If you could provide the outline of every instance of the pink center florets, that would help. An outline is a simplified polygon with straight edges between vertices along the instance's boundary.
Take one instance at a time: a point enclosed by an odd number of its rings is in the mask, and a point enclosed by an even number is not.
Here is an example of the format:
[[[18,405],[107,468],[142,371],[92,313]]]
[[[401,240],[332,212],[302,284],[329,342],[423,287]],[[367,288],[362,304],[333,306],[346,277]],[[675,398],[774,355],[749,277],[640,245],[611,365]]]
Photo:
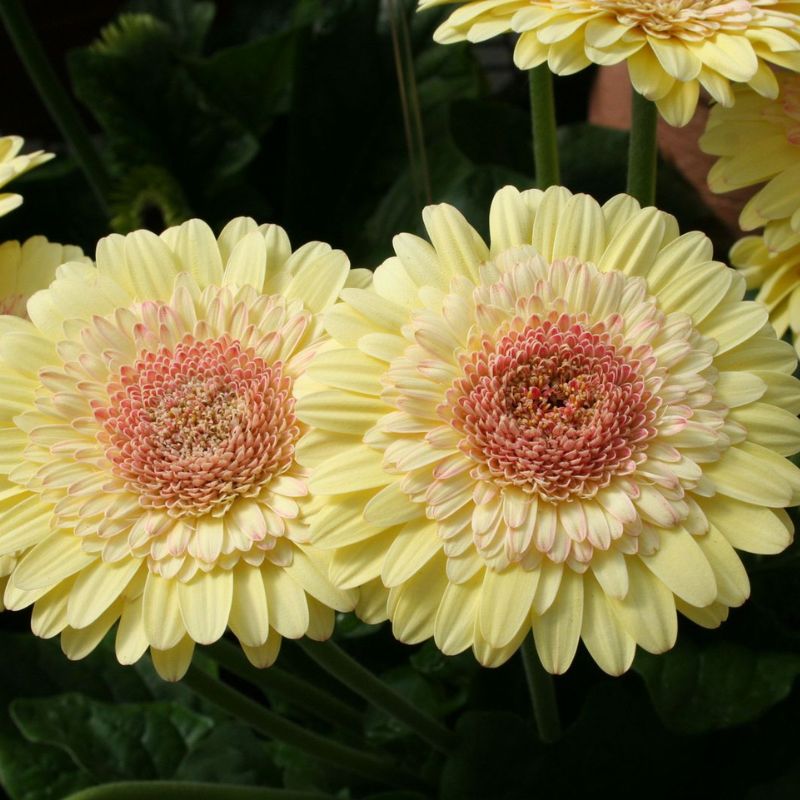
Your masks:
[[[464,435],[460,448],[478,464],[478,476],[502,485],[514,485],[554,502],[573,497],[591,497],[618,475],[630,474],[643,459],[646,443],[657,434],[653,425],[659,401],[646,388],[639,361],[627,359],[605,331],[598,332],[565,314],[554,320],[533,319],[520,331],[510,331],[495,343],[485,338],[482,349],[470,355],[464,366],[464,376],[455,381],[447,396],[451,425]]]
[[[133,365],[121,369],[108,385],[109,405],[95,409],[95,417],[103,424],[105,449],[113,470],[140,499],[142,506],[163,508],[172,516],[220,513],[238,497],[256,496],[269,480],[290,468],[299,431],[295,416],[291,377],[284,374],[281,362],[269,364],[228,336],[200,341],[188,335],[172,349],[163,347],[156,352],[143,352]]]

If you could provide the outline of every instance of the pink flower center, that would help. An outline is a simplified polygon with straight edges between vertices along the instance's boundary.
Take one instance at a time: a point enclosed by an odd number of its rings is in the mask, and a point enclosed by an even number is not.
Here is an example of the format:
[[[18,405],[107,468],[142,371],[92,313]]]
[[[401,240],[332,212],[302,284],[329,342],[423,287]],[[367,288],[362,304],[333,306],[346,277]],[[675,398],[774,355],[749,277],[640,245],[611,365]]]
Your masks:
[[[284,374],[281,362],[269,364],[229,336],[199,341],[188,335],[172,349],[163,346],[156,352],[143,352],[132,366],[123,367],[108,385],[109,405],[94,410],[104,429],[103,442],[114,473],[125,480],[129,489],[139,495],[142,506],[163,508],[173,516],[220,513],[238,497],[256,496],[269,480],[291,468],[295,444],[300,432],[294,413],[291,378]]]
[[[659,400],[646,389],[639,360],[630,359],[629,348],[618,348],[602,325],[591,329],[565,313],[553,321],[532,318],[521,331],[512,330],[495,343],[485,338],[482,349],[473,353],[464,366],[464,376],[456,380],[447,395],[451,425],[464,435],[460,448],[481,466],[484,477],[502,485],[514,485],[552,501],[562,501],[572,496],[591,497],[618,475],[630,474],[644,457],[645,444],[657,434],[653,425]]]

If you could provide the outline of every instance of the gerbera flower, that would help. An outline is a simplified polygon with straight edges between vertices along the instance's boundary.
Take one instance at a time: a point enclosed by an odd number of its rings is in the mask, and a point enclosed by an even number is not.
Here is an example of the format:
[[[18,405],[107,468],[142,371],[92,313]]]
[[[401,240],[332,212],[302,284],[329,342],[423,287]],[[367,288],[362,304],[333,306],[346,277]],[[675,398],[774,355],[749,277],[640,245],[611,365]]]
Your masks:
[[[330,575],[342,587],[389,586],[388,609],[397,638],[414,644],[431,636],[448,655],[470,648],[486,666],[505,662],[531,628],[542,663],[552,673],[567,670],[581,638],[601,668],[616,675],[629,667],[637,644],[654,653],[671,648],[677,632],[676,610],[704,626],[715,627],[749,595],[748,578],[734,548],[761,553],[780,552],[791,540],[792,526],[782,508],[800,501],[800,471],[783,456],[800,450],[800,384],[791,376],[797,362],[790,345],[776,340],[762,305],[743,301],[745,279],[713,258],[710,240],[698,232],[680,236],[674,217],[619,195],[604,205],[561,188],[521,193],[509,187],[497,193],[491,210],[489,247],[456,210],[448,205],[428,207],[422,216],[432,243],[407,234],[395,237],[396,254],[374,272],[374,289],[346,289],[325,322],[338,345],[321,354],[307,373],[320,387],[305,387],[297,405],[299,418],[318,428],[316,441],[299,448],[298,460],[313,470],[310,485],[322,507],[311,520],[313,542],[335,549]]]
[[[53,280],[58,266],[68,261],[91,263],[79,247],[49,242],[44,236],[34,236],[24,242],[10,241],[0,244],[0,314],[11,315],[27,318],[26,304],[28,299],[36,292],[47,287]]]
[[[800,72],[800,3],[794,0],[484,0],[464,3],[436,30],[436,40],[445,43],[468,39],[476,41],[501,33],[510,27],[521,34],[515,49],[516,66],[525,70],[547,62],[552,71],[563,76],[574,73],[592,64],[610,65],[626,61],[635,91],[656,102],[662,116],[673,126],[687,125],[696,107],[701,85],[721,104],[730,105],[735,101],[730,82],[749,84],[757,93],[774,98],[779,90],[770,63]],[[420,3],[420,8],[448,3],[452,0],[436,0]]]
[[[18,154],[24,143],[23,138],[16,136],[0,137],[0,188],[26,171],[53,158],[53,154],[38,151],[23,155]],[[22,199],[21,195],[10,193],[0,193],[0,217],[21,205]]]
[[[294,387],[326,340],[317,315],[334,302],[349,276],[347,257],[316,242],[292,252],[283,229],[237,218],[215,239],[207,225],[195,219],[158,236],[144,230],[99,241],[96,266],[73,262],[61,266],[52,285],[28,301],[29,321],[0,316],[2,473],[0,531],[0,556],[31,548],[13,570],[4,594],[6,607],[17,610],[33,604],[32,628],[40,637],[61,634],[62,648],[71,659],[88,654],[117,620],[116,653],[122,663],[133,663],[150,647],[156,667],[165,678],[178,679],[189,665],[195,643],[213,643],[230,627],[252,662],[264,667],[275,659],[282,636],[326,638],[333,627],[333,608],[349,609],[352,598],[328,584],[324,559],[308,546],[304,507],[308,499],[307,472],[295,461],[294,450],[307,431],[295,413]]]
[[[0,244],[0,314],[27,318],[26,303],[30,296],[37,291],[46,287],[52,282],[57,267],[67,261],[84,261],[91,264],[90,259],[84,257],[81,249],[75,246],[52,243],[42,236],[36,236],[30,238],[21,244],[17,241],[11,241]],[[16,564],[18,553],[0,556],[0,595],[4,591],[7,577],[12,571]],[[0,611],[4,608],[0,596]]]
[[[736,104],[730,108],[717,106],[712,109],[704,135],[700,138],[700,145],[704,152],[720,157],[709,172],[708,183],[711,190],[719,193],[766,183],[747,203],[739,216],[742,229],[749,231],[766,225],[765,241],[772,251],[786,249],[800,243],[800,75],[782,72],[778,77],[780,92],[775,100],[764,98],[745,87],[736,87]]]
[[[800,331],[800,243],[785,250],[776,251],[769,248],[765,236],[749,236],[738,241],[731,250],[731,261],[734,266],[740,269],[747,281],[748,288],[759,288],[756,300],[762,302],[769,310],[770,318],[778,336],[782,337],[790,328],[796,349],[800,348],[800,340],[797,335]]]

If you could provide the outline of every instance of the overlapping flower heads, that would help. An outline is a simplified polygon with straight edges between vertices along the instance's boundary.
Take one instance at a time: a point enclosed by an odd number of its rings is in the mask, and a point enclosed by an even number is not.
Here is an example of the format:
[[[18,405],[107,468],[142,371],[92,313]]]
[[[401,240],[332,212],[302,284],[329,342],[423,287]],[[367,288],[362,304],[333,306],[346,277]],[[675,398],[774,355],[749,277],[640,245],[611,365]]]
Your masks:
[[[28,549],[12,572],[5,593],[5,606],[16,610],[33,604],[32,630],[45,638],[61,633],[62,648],[71,659],[87,655],[117,620],[116,649],[120,662],[133,663],[149,648],[162,676],[177,679],[190,664],[195,642],[212,643],[230,627],[252,662],[264,667],[275,659],[282,636],[327,638],[333,626],[333,610],[352,607],[351,597],[328,584],[325,560],[306,544],[307,471],[296,462],[293,452],[307,431],[295,412],[294,387],[326,340],[318,315],[334,302],[350,273],[345,255],[317,242],[292,252],[284,230],[240,218],[230,223],[216,241],[207,225],[194,219],[159,236],[144,231],[100,240],[96,265],[74,262],[62,264],[52,285],[28,301],[29,321],[3,316],[0,359],[4,388],[0,402],[0,436],[4,448],[0,556]]]
[[[763,306],[743,300],[744,278],[712,259],[711,243],[699,232],[680,236],[674,218],[620,195],[604,205],[559,188],[521,193],[508,187],[497,194],[490,213],[490,246],[449,205],[428,207],[423,216],[431,243],[407,234],[395,238],[396,255],[376,270],[373,289],[345,289],[342,302],[326,315],[326,326],[337,343],[312,364],[297,407],[298,418],[319,430],[297,458],[313,471],[310,484],[321,506],[310,522],[314,544],[335,549],[330,576],[343,588],[362,586],[366,614],[379,619],[383,585],[388,587],[388,611],[396,637],[409,643],[432,637],[448,655],[471,647],[483,665],[505,662],[531,628],[542,663],[551,673],[567,670],[581,638],[600,667],[614,675],[629,668],[637,644],[654,653],[669,649],[676,639],[677,610],[704,626],[715,627],[749,595],[748,578],[734,548],[761,553],[779,552],[790,542],[792,527],[783,507],[800,501],[800,471],[784,457],[800,450],[800,384],[791,376],[797,362],[790,347],[775,338]]]
[[[695,112],[701,85],[719,104],[730,105],[735,101],[731,83],[744,83],[766,97],[774,97],[778,90],[772,64],[800,72],[800,3],[792,0],[578,0],[475,0],[461,3],[436,32],[437,41],[447,43],[466,39],[477,41],[511,30],[521,33],[515,49],[515,63],[524,70],[546,63],[553,72],[564,75],[575,73],[591,64],[612,65],[626,60],[634,89],[657,104],[661,115],[672,125],[684,126]],[[420,8],[451,4],[459,0],[421,0]]]
[[[700,139],[701,149],[720,158],[709,172],[708,183],[713,191],[720,193],[765,183],[744,206],[739,219],[742,230],[749,231],[765,226],[765,239],[770,251],[785,250],[800,243],[800,75],[783,72],[778,77],[781,93],[773,100],[764,98],[744,87],[736,88],[736,104],[730,108],[716,106],[712,109],[704,135]]]
[[[53,158],[53,154],[37,151],[29,154],[19,155],[25,140],[17,136],[0,137],[0,188],[23,173]],[[12,193],[0,193],[0,216],[4,215],[21,205],[23,200],[21,195]]]

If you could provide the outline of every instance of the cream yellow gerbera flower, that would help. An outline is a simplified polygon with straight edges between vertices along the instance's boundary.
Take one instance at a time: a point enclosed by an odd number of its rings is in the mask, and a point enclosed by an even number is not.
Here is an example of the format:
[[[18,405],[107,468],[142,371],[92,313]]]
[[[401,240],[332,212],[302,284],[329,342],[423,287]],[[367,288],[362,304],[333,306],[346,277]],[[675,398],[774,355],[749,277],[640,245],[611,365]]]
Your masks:
[[[17,610],[33,604],[32,628],[40,637],[61,634],[62,648],[71,659],[87,655],[117,620],[116,651],[121,663],[135,662],[149,647],[161,676],[176,680],[188,667],[195,643],[213,643],[230,627],[252,662],[263,667],[275,659],[282,636],[326,638],[333,628],[333,610],[352,607],[352,597],[328,584],[325,560],[307,545],[307,474],[293,456],[307,429],[295,416],[294,387],[326,340],[318,315],[336,300],[350,273],[345,255],[317,242],[292,252],[284,230],[240,218],[228,224],[217,241],[206,224],[194,219],[159,236],[145,231],[100,240],[96,266],[72,262],[59,267],[54,283],[28,301],[30,321],[0,316],[0,445],[3,453],[0,492],[0,556],[31,548],[14,568],[5,591],[5,606]]]
[[[53,154],[38,151],[23,155],[18,154],[24,143],[23,138],[16,136],[0,137],[0,187],[27,171],[53,158]],[[4,215],[21,205],[23,199],[20,195],[9,193],[0,193],[0,216]]]
[[[57,267],[67,261],[84,261],[91,264],[90,259],[84,257],[81,248],[68,245],[64,246],[50,242],[43,236],[34,236],[22,243],[11,241],[0,244],[0,314],[17,316],[27,318],[26,302],[33,293],[47,287],[52,281]],[[6,580],[16,564],[18,553],[0,556],[0,594],[5,591]],[[1,596],[0,598],[0,611],[4,608]]]
[[[47,287],[55,277],[56,268],[63,263],[70,261],[91,263],[90,259],[85,258],[81,249],[70,245],[62,245],[50,242],[44,236],[34,236],[23,242],[11,241],[0,244],[0,314],[27,317],[26,305],[29,298],[36,292]]]
[[[375,271],[373,289],[346,289],[325,322],[337,343],[311,365],[298,404],[298,417],[319,430],[298,450],[299,461],[313,470],[310,483],[320,507],[311,520],[312,542],[335,549],[330,575],[341,587],[365,586],[374,597],[379,580],[389,588],[388,611],[397,638],[414,643],[432,636],[446,654],[472,648],[483,665],[501,664],[531,629],[544,666],[556,674],[569,668],[580,638],[601,667],[614,675],[629,668],[637,644],[654,653],[668,650],[676,640],[676,609],[703,626],[714,627],[749,596],[748,578],[734,548],[761,553],[779,552],[791,541],[792,527],[783,507],[800,502],[800,471],[784,457],[800,450],[800,383],[791,376],[797,362],[790,345],[777,340],[761,305],[743,301],[745,279],[713,258],[710,240],[698,232],[680,236],[674,217],[619,195],[604,205],[561,188],[523,192],[507,187],[497,194],[490,213],[491,246],[450,205],[428,207],[422,215],[432,243],[407,234],[395,238],[396,255]]]
[[[736,104],[731,109],[718,106],[712,109],[700,146],[707,153],[721,157],[709,172],[708,181],[711,190],[720,193],[763,183],[767,183],[746,204],[740,215],[740,227],[749,231],[766,225],[765,241],[772,250],[788,249],[800,243],[800,76],[792,73],[781,73],[778,77],[781,91],[775,100],[765,99],[744,86],[736,88]]]
[[[731,263],[742,271],[750,288],[760,288],[756,300],[762,302],[769,310],[770,318],[778,336],[782,337],[789,328],[797,350],[800,350],[800,270],[800,243],[784,250],[771,250],[764,236],[749,236],[738,241],[731,250]]]
[[[656,103],[662,116],[672,125],[685,126],[694,114],[701,85],[721,104],[730,105],[735,101],[730,83],[745,83],[764,96],[775,97],[778,87],[770,63],[800,72],[800,2],[793,0],[481,0],[463,3],[439,28],[434,37],[443,44],[466,39],[477,41],[511,29],[521,33],[515,49],[515,62],[520,69],[528,69],[547,62],[552,71],[563,76],[574,73],[593,63],[608,66],[626,60],[634,89]],[[420,9],[459,0],[434,0],[420,3]]]

